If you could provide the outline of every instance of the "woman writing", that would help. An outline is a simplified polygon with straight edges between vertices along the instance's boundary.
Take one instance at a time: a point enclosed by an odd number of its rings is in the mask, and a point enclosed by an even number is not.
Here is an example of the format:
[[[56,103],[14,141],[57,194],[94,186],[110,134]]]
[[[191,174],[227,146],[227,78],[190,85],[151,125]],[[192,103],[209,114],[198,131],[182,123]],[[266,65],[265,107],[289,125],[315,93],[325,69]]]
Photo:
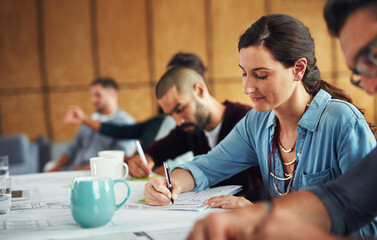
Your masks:
[[[207,154],[196,157],[192,162],[180,165],[171,174],[173,189],[171,193],[163,180],[154,177],[145,187],[146,202],[151,205],[166,205],[181,192],[204,189],[251,166],[259,165],[261,170],[264,183],[272,197],[278,197],[298,190],[325,183],[344,173],[353,166],[376,146],[376,141],[361,112],[353,105],[351,100],[345,92],[321,80],[314,52],[314,43],[309,31],[300,21],[288,15],[278,14],[270,14],[262,17],[249,28],[241,37],[239,42],[240,64],[245,94],[250,97],[254,108],[245,116],[219,145]],[[246,206],[252,204],[243,198],[228,196],[216,197],[205,202],[212,207],[232,208]],[[374,236],[376,231],[373,222],[360,230],[366,235]]]

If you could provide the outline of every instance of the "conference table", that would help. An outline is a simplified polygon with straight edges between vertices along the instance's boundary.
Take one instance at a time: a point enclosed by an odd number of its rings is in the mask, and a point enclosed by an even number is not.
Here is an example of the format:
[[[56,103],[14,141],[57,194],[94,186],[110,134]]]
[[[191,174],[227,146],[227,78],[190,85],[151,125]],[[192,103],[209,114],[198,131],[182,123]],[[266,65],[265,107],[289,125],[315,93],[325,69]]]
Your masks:
[[[202,211],[177,211],[165,210],[151,207],[147,208],[130,206],[126,204],[115,213],[112,219],[107,225],[97,228],[83,228],[78,225],[71,216],[70,203],[71,188],[73,179],[77,177],[90,176],[90,171],[69,171],[65,172],[42,173],[11,176],[12,190],[29,190],[30,194],[29,199],[18,201],[12,200],[11,212],[5,215],[0,215],[0,239],[78,239],[82,240],[87,239],[93,240],[100,239],[135,239],[133,240],[185,239],[191,230],[196,220],[203,218],[212,211],[221,211],[214,209],[206,209]],[[146,181],[136,181],[131,179],[127,179],[131,189],[130,199],[140,198],[140,193],[142,193]],[[124,184],[117,184],[115,188],[116,202],[120,203],[127,193],[127,189]]]

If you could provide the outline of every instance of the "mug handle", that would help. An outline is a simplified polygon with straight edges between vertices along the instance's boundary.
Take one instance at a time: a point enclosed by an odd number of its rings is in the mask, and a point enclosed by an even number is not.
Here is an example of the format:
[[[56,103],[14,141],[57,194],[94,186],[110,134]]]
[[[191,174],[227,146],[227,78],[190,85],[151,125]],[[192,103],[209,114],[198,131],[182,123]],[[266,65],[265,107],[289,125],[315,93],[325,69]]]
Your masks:
[[[125,183],[127,185],[128,191],[127,197],[118,205],[115,205],[116,209],[117,210],[125,204],[128,199],[130,195],[131,190],[130,187],[126,181],[121,179],[116,179],[118,180],[113,180],[114,185],[119,182]]]
[[[122,178],[123,179],[125,180],[127,177],[129,173],[129,169],[127,164],[123,162],[122,163],[123,168],[124,166],[125,172]]]

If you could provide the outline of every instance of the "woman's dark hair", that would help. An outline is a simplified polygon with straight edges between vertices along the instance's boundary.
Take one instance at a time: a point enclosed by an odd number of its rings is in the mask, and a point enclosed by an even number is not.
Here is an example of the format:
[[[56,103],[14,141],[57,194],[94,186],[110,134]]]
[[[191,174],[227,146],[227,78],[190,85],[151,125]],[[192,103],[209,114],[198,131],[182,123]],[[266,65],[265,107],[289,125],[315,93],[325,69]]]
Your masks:
[[[241,35],[238,46],[238,50],[252,46],[263,46],[268,49],[275,59],[276,59],[286,67],[293,67],[298,59],[302,58],[306,58],[307,62],[307,67],[302,80],[304,87],[309,94],[314,97],[318,93],[320,89],[324,89],[326,91],[335,99],[343,100],[352,104],[352,99],[345,91],[330,84],[321,79],[320,72],[316,64],[315,49],[314,42],[308,29],[304,24],[297,19],[289,15],[281,14],[270,14],[262,17],[250,26],[243,35]],[[366,110],[359,109],[362,114],[364,114]]]
[[[269,50],[274,57],[276,59],[286,67],[290,67],[294,66],[297,60],[304,57],[307,61],[307,67],[304,75],[302,79],[303,84],[306,90],[311,96],[315,96],[321,88],[330,93],[332,97],[350,102],[352,101],[348,94],[344,91],[326,82],[321,80],[320,72],[316,64],[316,62],[314,42],[308,29],[302,22],[291,16],[283,14],[270,14],[262,17],[248,28],[244,34],[240,37],[238,49],[245,48],[251,46],[263,46]]]

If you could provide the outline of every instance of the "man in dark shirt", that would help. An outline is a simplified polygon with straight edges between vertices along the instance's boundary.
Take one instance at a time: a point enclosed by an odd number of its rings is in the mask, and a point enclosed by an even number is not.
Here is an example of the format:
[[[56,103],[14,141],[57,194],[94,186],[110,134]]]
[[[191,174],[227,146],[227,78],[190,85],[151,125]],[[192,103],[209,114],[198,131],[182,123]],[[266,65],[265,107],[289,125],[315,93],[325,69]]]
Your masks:
[[[241,238],[264,239],[340,239],[334,236],[330,236],[328,232],[339,235],[348,235],[362,227],[377,216],[377,192],[375,186],[377,182],[377,148],[370,153],[354,167],[338,178],[321,186],[315,187],[306,191],[299,191],[277,199],[270,203],[261,203],[247,209],[240,209],[232,212],[212,214],[205,219],[197,223],[189,239],[237,239]],[[338,37],[348,66],[352,70],[351,83],[370,94],[377,94],[377,0],[328,0],[325,9],[325,17],[330,31],[333,35]]]
[[[178,66],[170,69],[162,76],[156,87],[156,95],[158,103],[165,113],[171,115],[175,120],[177,127],[170,132],[168,136],[150,145],[145,151],[148,163],[146,166],[139,156],[135,156],[127,161],[131,175],[137,177],[145,177],[152,173],[152,169],[161,166],[163,161],[174,158],[189,151],[193,151],[194,155],[205,154],[221,141],[233,128],[238,122],[251,108],[250,106],[227,101],[221,103],[211,96],[202,76],[191,69]],[[246,170],[218,184],[219,185],[228,185],[232,184],[243,185],[246,196],[249,200],[257,200],[262,187],[263,186],[259,169],[258,167]]]

